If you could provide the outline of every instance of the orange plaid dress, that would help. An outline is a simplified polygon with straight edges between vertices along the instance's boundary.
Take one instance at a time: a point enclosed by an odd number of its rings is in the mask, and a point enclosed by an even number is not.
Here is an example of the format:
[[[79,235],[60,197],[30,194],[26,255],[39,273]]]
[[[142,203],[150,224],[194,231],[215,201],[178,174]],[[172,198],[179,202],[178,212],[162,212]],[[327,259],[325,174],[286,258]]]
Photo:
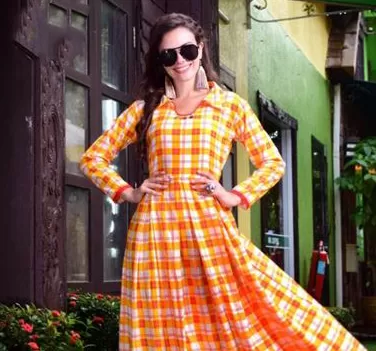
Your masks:
[[[176,114],[173,102],[164,96],[154,113],[147,138],[149,154],[148,159],[150,173],[163,170],[173,178],[169,186],[160,196],[144,195],[130,223],[123,267],[120,326],[120,350],[144,351],[149,350],[235,351],[248,350],[262,351],[279,350],[289,351],[338,350],[348,351],[365,350],[332,316],[289,276],[279,268],[245,237],[239,233],[230,210],[221,206],[215,198],[192,190],[189,183],[198,170],[211,172],[218,180],[234,140],[243,144],[257,170],[247,179],[235,187],[233,191],[241,196],[243,207],[248,208],[280,179],[284,171],[284,164],[278,151],[252,111],[247,102],[234,93],[225,91],[212,82],[209,93],[192,116],[182,117]],[[119,152],[136,139],[135,127],[142,115],[143,101],[136,101],[118,117],[113,126],[100,137],[84,154],[81,161],[81,169],[98,187],[116,202],[128,185],[109,165]]]

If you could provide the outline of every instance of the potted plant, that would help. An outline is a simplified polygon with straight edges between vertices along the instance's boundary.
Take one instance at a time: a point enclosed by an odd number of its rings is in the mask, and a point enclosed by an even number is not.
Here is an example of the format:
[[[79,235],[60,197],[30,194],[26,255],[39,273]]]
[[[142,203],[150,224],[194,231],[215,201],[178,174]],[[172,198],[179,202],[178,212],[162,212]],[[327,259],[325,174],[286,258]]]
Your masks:
[[[327,309],[337,320],[339,322],[348,330],[350,331],[354,325],[355,321],[354,316],[355,312],[352,308],[340,307],[327,307]]]
[[[363,313],[366,324],[376,325],[376,306],[375,285],[376,281],[375,277],[376,269],[376,137],[368,137],[360,141],[356,146],[352,158],[345,164],[343,173],[336,181],[340,188],[354,193],[356,198],[356,205],[352,216],[358,229],[364,232],[366,243],[364,280],[363,285]]]

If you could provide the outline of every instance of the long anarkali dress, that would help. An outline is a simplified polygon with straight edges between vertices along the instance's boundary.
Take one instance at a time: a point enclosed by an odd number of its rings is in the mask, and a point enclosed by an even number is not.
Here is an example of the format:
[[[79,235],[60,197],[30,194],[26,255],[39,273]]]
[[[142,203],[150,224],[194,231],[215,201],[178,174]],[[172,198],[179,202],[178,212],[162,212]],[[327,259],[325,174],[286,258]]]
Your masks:
[[[231,210],[222,206],[215,197],[191,189],[190,181],[197,176],[197,171],[207,171],[219,179],[234,140],[243,144],[257,170],[232,190],[241,197],[243,207],[248,208],[275,184],[283,175],[284,163],[277,149],[246,101],[234,93],[222,90],[217,84],[210,83],[210,92],[191,116],[180,116],[176,113],[173,102],[164,96],[154,113],[147,137],[149,173],[164,171],[173,178],[167,189],[158,196],[144,195],[130,223],[124,260],[122,282],[119,349],[136,351],[157,350],[235,351],[248,350],[262,351],[279,350],[289,351],[338,350],[349,351],[366,350],[331,315],[300,286],[238,231]],[[136,101],[118,117],[113,126],[100,137],[84,154],[81,161],[81,169],[100,189],[115,201],[119,201],[121,193],[130,186],[109,166],[119,152],[137,139],[135,128],[142,115],[144,102]]]

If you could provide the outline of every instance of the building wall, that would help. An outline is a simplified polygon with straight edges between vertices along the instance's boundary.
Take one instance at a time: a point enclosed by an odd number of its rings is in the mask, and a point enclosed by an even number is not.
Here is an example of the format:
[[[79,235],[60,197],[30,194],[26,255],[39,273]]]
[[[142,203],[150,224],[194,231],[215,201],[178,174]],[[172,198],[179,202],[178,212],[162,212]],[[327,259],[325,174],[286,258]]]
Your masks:
[[[230,23],[226,25],[223,21],[219,20],[219,35],[220,63],[224,65],[236,74],[236,92],[241,96],[246,99],[248,98],[248,31],[246,27],[246,12],[245,1],[223,0],[219,0],[219,9],[223,11],[230,19]],[[237,145],[237,183],[248,177],[250,173],[249,164],[249,157],[241,145]],[[244,211],[239,208],[238,213],[238,218],[239,228],[242,233],[249,237],[251,236],[250,227],[250,211]]]
[[[252,20],[252,28],[249,33],[250,50],[249,97],[252,106],[256,106],[256,91],[260,90],[268,99],[272,100],[282,109],[298,120],[297,145],[298,228],[299,234],[299,259],[300,275],[298,279],[304,287],[307,283],[311,254],[313,247],[312,190],[311,139],[312,135],[325,145],[328,164],[328,199],[331,246],[331,257],[334,258],[333,226],[332,175],[331,99],[329,82],[325,79],[321,68],[325,61],[325,46],[322,39],[317,39],[321,34],[311,34],[311,38],[305,42],[305,36],[300,32],[300,28],[278,23],[258,23]],[[252,211],[252,238],[257,245],[261,245],[260,212],[259,205],[254,205]],[[267,10],[263,10],[253,15],[266,20],[273,19],[273,14]],[[277,16],[292,16],[295,10],[289,11],[280,9]],[[280,6],[289,8],[292,6],[288,0],[275,2]],[[316,46],[316,51],[321,55],[306,56],[313,51],[312,46]],[[335,273],[333,263],[331,268],[331,281],[334,281]],[[301,20],[302,31],[306,30],[305,20]],[[331,289],[331,299],[333,303],[334,289]],[[322,27],[321,19],[317,25]],[[274,13],[278,12],[274,6]]]
[[[279,22],[294,43],[304,54],[320,74],[325,75],[325,65],[328,46],[328,42],[330,26],[329,22],[326,17],[312,17],[314,18],[309,18]],[[273,18],[288,18],[308,15],[304,10],[303,12],[305,2],[297,2],[285,0],[276,0],[268,2],[268,8]],[[315,4],[315,13],[321,13],[325,11],[325,4]]]

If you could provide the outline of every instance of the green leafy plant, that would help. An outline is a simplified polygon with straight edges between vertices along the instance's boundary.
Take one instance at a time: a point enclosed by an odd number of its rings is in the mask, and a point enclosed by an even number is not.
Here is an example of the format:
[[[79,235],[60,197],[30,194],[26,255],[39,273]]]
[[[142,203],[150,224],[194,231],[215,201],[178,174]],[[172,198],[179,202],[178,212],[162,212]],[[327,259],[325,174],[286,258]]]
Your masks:
[[[355,313],[354,309],[342,307],[328,307],[327,309],[337,320],[339,322],[347,329],[350,330],[353,326],[355,323],[354,313]]]
[[[10,306],[0,305],[0,351],[12,351],[35,350],[46,351],[59,350],[64,351],[84,350],[84,343],[82,339],[87,333],[87,327],[81,329],[81,334],[77,332],[76,327],[80,324],[73,314],[68,314],[58,311],[52,311],[45,309],[40,309],[32,305],[21,306],[19,305]]]
[[[38,308],[33,305],[22,306],[18,305],[8,306],[0,304],[0,351],[24,351],[28,350],[47,351],[75,351],[82,350],[105,351],[114,351],[118,350],[120,304],[119,298],[114,296],[91,293],[69,293],[67,297],[67,311],[61,311]]]
[[[362,140],[356,145],[353,157],[345,164],[342,176],[336,179],[336,181],[340,188],[346,190],[353,192],[355,194],[360,196],[353,217],[357,226],[361,228],[367,225],[376,226],[376,137],[371,137]]]
[[[87,344],[94,345],[90,350],[106,351],[110,351],[118,350],[120,303],[119,297],[100,294],[86,293],[80,294],[70,293],[68,297],[68,312],[74,314],[79,321],[86,322],[86,325],[91,325],[92,332],[90,334],[85,340]],[[80,333],[85,331],[85,324],[82,325],[83,331],[78,325],[77,329]]]

